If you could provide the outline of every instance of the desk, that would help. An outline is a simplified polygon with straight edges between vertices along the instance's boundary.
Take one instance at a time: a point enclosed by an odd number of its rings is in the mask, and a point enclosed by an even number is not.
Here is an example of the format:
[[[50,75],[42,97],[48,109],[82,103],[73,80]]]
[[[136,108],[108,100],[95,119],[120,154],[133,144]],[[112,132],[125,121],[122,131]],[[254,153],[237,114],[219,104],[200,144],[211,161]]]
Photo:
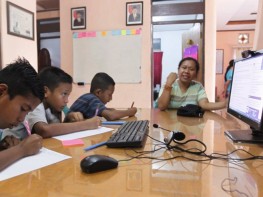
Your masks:
[[[55,197],[114,196],[158,197],[163,196],[200,196],[204,197],[211,196],[215,197],[232,196],[238,196],[237,192],[230,194],[222,190],[221,184],[224,179],[237,177],[237,182],[229,185],[227,180],[224,189],[237,189],[245,193],[249,196],[263,196],[263,162],[258,160],[252,161],[247,161],[238,165],[220,160],[214,160],[210,162],[203,163],[180,159],[158,162],[153,162],[147,159],[139,160],[134,159],[128,162],[120,162],[117,169],[91,174],[82,173],[79,165],[82,158],[88,155],[97,154],[105,154],[118,160],[127,158],[124,149],[112,149],[105,147],[100,147],[88,152],[83,152],[83,146],[77,147],[63,147],[61,142],[54,139],[45,139],[43,145],[47,148],[68,155],[72,156],[72,158],[7,180],[0,183],[0,196],[11,197],[15,196],[24,197]],[[173,130],[177,129],[185,133],[187,138],[194,138],[202,140],[207,146],[207,155],[213,152],[222,153],[227,153],[233,149],[241,147],[256,155],[262,155],[262,146],[254,145],[234,144],[224,136],[225,129],[247,129],[248,126],[232,117],[224,111],[210,112],[206,112],[203,118],[199,118],[177,117],[176,111],[160,111],[156,109],[140,109],[134,118],[129,118],[129,120],[144,119],[150,120],[150,125],[149,134],[156,139],[161,140],[167,135],[167,131],[152,127],[153,122],[167,129]],[[85,147],[108,139],[111,133],[104,134],[90,137],[84,139]],[[164,151],[159,151],[152,155],[166,158],[171,154],[179,154],[174,152]],[[149,137],[143,150],[152,150],[154,142]]]

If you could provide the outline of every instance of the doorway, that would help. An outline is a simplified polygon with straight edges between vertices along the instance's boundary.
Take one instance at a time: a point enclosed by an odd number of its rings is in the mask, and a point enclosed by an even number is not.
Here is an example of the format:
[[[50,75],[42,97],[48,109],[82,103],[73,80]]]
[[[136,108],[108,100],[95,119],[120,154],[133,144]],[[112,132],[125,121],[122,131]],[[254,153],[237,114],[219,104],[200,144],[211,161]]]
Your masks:
[[[49,53],[51,61],[51,65],[56,67],[60,67],[60,61],[61,63],[60,56],[60,19],[58,18],[53,18],[49,19],[46,19],[38,20],[37,23],[38,51],[38,55],[40,55],[44,48]],[[39,70],[43,68],[39,65]]]
[[[156,101],[161,86],[165,84],[167,76],[172,72],[177,72],[178,64],[182,57],[191,56],[197,59],[200,64],[200,70],[196,80],[201,82],[204,86],[204,69],[203,65],[204,55],[204,39],[203,41],[204,33],[204,0],[193,0],[189,1],[183,0],[173,0],[167,1],[153,0],[152,3],[153,48],[153,87],[153,106],[157,108]]]

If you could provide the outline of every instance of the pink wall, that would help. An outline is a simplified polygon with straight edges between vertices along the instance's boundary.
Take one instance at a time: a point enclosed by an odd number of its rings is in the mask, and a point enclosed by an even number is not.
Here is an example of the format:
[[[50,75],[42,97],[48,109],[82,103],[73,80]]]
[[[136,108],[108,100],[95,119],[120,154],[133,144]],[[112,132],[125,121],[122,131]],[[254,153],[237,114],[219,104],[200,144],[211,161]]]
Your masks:
[[[37,68],[37,54],[36,33],[36,1],[34,0],[27,0],[25,4],[25,0],[9,0],[9,2],[13,3],[30,11],[34,13],[35,20],[34,21],[34,34],[35,39],[31,40],[7,34],[6,4],[7,0],[1,0],[1,33],[1,56],[3,68],[6,64],[8,64],[14,60],[18,57],[25,57],[32,65],[36,70]]]
[[[70,21],[71,8],[76,7],[81,7],[85,6],[87,14],[86,18],[87,22],[87,26],[86,31],[100,31],[105,30],[128,29],[132,29],[140,27],[142,30],[142,43],[141,66],[142,70],[141,75],[141,83],[137,84],[116,84],[113,99],[108,105],[109,107],[128,108],[134,100],[136,107],[149,108],[151,107],[152,94],[151,85],[152,81],[151,58],[151,11],[151,0],[143,0],[143,25],[139,26],[126,26],[125,18],[126,14],[126,1],[120,0],[88,0],[90,1],[82,0],[74,0],[70,1],[60,0],[61,43],[61,68],[73,76],[73,69],[72,64],[73,60],[72,41],[72,33]],[[70,106],[81,94],[89,92],[90,85],[81,86],[74,85],[69,104]]]
[[[224,74],[230,60],[233,59],[234,51],[234,47],[250,46],[253,47],[254,31],[225,31],[223,32],[217,32],[216,45],[218,50],[219,49],[223,49],[224,51],[224,66],[223,73],[221,74],[216,74],[216,79],[217,95],[220,97],[224,87]],[[244,45],[240,44],[238,44],[238,35],[241,33],[248,33],[249,35],[249,44]]]

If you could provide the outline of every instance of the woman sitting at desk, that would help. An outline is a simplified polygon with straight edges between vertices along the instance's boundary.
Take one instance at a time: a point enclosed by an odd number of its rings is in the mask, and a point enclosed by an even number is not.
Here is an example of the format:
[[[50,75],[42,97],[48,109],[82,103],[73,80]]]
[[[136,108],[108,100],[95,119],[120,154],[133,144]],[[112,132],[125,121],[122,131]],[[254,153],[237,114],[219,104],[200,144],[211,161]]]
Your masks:
[[[199,70],[199,65],[198,61],[190,57],[186,57],[179,62],[178,69],[178,75],[175,73],[170,73],[168,77],[165,85],[161,89],[159,95],[158,102],[158,107],[160,110],[164,110],[168,108],[178,108],[184,106],[188,104],[192,104],[199,105],[202,109],[207,110],[214,110],[221,109],[225,107],[228,101],[220,102],[209,102],[204,88],[201,83],[193,80],[196,77]]]

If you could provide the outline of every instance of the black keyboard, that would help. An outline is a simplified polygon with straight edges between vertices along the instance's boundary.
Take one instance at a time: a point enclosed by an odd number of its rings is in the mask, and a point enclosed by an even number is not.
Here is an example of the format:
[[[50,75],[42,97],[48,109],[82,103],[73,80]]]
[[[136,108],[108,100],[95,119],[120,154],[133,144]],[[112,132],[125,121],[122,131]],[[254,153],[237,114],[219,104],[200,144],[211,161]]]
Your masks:
[[[106,142],[107,147],[114,148],[136,147],[143,147],[145,143],[149,129],[149,125],[148,127],[149,121],[147,120],[140,120],[136,121],[131,121],[127,122],[120,126],[116,132],[108,139],[107,144]]]

